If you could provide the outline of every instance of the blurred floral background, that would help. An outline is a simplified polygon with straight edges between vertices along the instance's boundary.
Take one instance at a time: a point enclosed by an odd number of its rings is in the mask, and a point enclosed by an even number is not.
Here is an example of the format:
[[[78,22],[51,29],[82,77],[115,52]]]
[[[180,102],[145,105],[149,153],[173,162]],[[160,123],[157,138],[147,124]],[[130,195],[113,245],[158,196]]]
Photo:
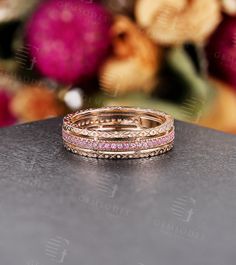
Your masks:
[[[58,116],[83,108],[114,105],[139,106],[159,109],[172,114],[178,119],[236,134],[236,0],[90,0],[0,0],[0,127]]]

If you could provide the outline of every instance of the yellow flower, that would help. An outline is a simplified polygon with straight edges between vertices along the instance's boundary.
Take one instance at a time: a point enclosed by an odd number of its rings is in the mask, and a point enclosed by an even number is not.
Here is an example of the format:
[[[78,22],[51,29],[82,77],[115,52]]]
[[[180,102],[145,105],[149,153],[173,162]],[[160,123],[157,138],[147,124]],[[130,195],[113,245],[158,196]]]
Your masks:
[[[221,0],[222,2],[223,11],[230,15],[235,15],[236,13],[236,1],[234,0]]]
[[[176,45],[188,42],[195,42],[200,43],[204,42],[217,26],[221,19],[221,3],[217,0],[146,0],[137,0],[135,13],[139,25],[143,27],[152,39],[156,42],[165,45]]]
[[[232,87],[231,87],[223,82],[216,79],[211,78],[210,80],[212,84],[215,88],[216,95],[214,100],[213,100],[212,104],[209,108],[208,113],[201,118],[198,124],[208,127],[223,131],[232,133],[236,133],[236,96],[235,92]]]

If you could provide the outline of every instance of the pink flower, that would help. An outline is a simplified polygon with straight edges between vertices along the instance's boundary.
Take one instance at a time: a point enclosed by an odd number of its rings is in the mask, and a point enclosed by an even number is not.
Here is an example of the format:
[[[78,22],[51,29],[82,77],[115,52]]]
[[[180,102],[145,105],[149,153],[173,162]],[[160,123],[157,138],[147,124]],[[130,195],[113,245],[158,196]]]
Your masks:
[[[10,108],[11,96],[6,92],[2,90],[0,90],[0,127],[2,127],[12,125],[16,122],[16,119],[12,113],[11,114]]]
[[[26,32],[26,43],[30,50],[31,57],[37,68],[42,74],[63,83],[68,84],[77,82],[95,75],[109,50],[110,42],[110,28],[112,20],[111,16],[103,6],[95,3],[88,3],[84,1],[72,0],[49,0],[42,3],[29,21]]]
[[[236,91],[236,17],[225,16],[222,22],[214,33],[209,40],[209,42],[206,47],[206,51],[209,64],[209,72],[214,76],[226,82],[232,86]]]

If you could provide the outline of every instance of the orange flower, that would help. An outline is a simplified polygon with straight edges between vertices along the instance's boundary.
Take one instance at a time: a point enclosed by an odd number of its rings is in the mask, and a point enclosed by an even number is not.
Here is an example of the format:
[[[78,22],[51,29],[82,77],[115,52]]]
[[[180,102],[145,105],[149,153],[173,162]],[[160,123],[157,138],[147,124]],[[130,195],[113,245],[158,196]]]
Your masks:
[[[56,116],[63,114],[65,110],[64,106],[58,101],[55,92],[45,87],[34,86],[32,87],[24,87],[17,92],[12,101],[11,106],[12,111],[20,120],[25,122],[38,120]]]
[[[159,69],[161,56],[160,48],[155,45],[129,18],[120,15],[115,17],[115,21],[111,30],[113,38],[113,53],[111,57],[106,60],[100,71],[100,83],[103,90],[113,95],[120,95],[129,92],[140,91],[144,91],[148,93],[152,91],[157,81],[156,76]]]

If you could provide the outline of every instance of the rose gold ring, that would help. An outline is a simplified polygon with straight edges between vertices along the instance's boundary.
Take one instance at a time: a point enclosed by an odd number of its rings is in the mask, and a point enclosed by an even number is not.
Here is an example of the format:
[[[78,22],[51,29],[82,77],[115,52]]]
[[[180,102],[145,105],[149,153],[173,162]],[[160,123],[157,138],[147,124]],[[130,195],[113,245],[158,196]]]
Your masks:
[[[165,113],[155,110],[127,107],[105,107],[103,108],[84,110],[65,116],[63,122],[62,134],[64,145],[68,150],[80,155],[97,158],[118,159],[140,158],[154,156],[162,154],[172,149],[175,135],[174,126],[174,121],[173,117]]]

